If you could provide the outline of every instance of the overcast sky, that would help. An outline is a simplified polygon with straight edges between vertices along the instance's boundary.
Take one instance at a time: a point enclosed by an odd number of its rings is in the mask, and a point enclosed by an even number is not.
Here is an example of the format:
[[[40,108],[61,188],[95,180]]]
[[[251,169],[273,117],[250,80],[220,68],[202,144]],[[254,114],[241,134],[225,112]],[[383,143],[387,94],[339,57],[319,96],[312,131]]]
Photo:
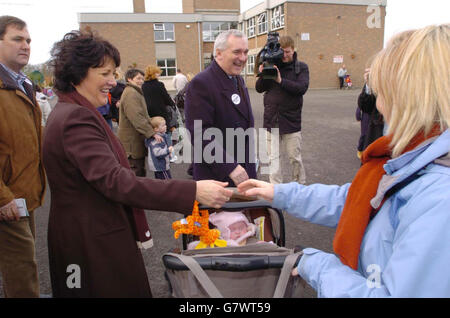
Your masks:
[[[0,0],[0,15],[12,15],[23,19],[27,24],[32,40],[30,64],[42,63],[49,59],[49,52],[54,42],[60,40],[65,33],[78,28],[77,12],[132,12],[132,0]],[[386,10],[385,41],[397,32],[408,29],[421,27],[432,24],[445,23],[450,23],[450,0],[388,0],[388,5]],[[168,12],[182,13],[182,0],[145,0],[147,12]],[[262,0],[241,0],[241,12],[246,10],[264,1]]]

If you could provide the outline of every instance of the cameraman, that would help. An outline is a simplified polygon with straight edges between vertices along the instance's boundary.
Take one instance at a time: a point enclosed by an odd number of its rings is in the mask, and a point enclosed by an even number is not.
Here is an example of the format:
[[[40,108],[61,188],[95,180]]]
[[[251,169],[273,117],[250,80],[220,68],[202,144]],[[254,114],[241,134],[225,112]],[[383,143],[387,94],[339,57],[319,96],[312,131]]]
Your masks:
[[[295,181],[302,184],[306,184],[306,178],[301,156],[301,114],[303,102],[303,96],[307,91],[309,84],[309,72],[307,64],[297,60],[297,54],[294,49],[294,40],[289,36],[281,36],[279,41],[280,45],[284,52],[282,59],[276,68],[278,75],[275,80],[269,79],[264,79],[260,75],[256,83],[256,91],[260,93],[265,92],[264,97],[264,120],[263,127],[267,129],[267,149],[271,165],[269,181],[277,184],[283,182],[282,176],[280,156],[281,150],[286,153],[292,166],[292,172],[293,176],[290,176],[291,181]],[[279,149],[275,149],[276,141],[272,141],[271,128],[279,128],[279,139],[278,141]],[[263,63],[259,67],[260,74],[263,69]],[[273,142],[274,149],[270,149]],[[273,134],[274,138],[278,134]]]

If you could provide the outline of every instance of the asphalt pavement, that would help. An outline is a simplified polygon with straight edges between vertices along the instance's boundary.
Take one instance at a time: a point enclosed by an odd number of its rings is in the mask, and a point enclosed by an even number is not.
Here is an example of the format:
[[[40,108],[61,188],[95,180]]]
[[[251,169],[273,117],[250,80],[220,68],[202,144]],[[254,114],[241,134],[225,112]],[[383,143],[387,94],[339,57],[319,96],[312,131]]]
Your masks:
[[[356,88],[350,90],[310,90],[304,97],[304,101],[302,117],[302,156],[306,172],[307,184],[319,183],[328,184],[343,184],[351,181],[360,164],[356,154],[356,148],[360,131],[360,125],[355,118],[357,99],[360,89]],[[154,240],[154,248],[142,251],[152,291],[154,297],[161,298],[170,297],[169,287],[164,276],[164,268],[161,258],[164,253],[176,247],[181,248],[181,239],[175,240],[171,226],[172,222],[181,218],[181,214],[157,211],[146,211],[146,215]],[[293,217],[284,213],[286,226],[286,246],[291,249],[296,245],[315,248],[332,253],[332,242],[335,230],[324,226],[315,225]],[[44,205],[36,210],[36,251],[41,292],[44,295],[51,295],[50,275],[48,266],[47,233],[48,216],[51,196],[49,188],[46,193]],[[262,127],[263,113],[263,97],[253,89],[249,90],[254,115],[256,128]],[[172,178],[183,179],[191,178],[186,172],[188,167],[187,163],[171,164]],[[316,297],[315,291],[308,287],[306,297]],[[268,181],[268,175],[259,173],[259,179]],[[147,172],[147,176],[153,178],[153,172]],[[2,288],[0,288],[0,297],[4,297]],[[289,166],[284,160],[282,164]]]

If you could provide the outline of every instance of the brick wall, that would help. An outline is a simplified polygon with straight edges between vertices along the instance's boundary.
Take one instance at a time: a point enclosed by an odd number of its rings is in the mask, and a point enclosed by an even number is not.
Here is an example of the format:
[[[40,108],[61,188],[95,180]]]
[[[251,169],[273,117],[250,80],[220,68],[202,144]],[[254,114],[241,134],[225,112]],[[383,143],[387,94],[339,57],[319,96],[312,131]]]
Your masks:
[[[309,66],[311,88],[318,87],[322,88],[331,87],[337,87],[338,83],[337,74],[340,64],[333,63],[333,56],[338,55],[343,55],[343,61],[351,77],[354,86],[359,87],[363,86],[363,73],[369,59],[383,47],[384,22],[385,10],[383,6],[381,13],[381,28],[368,28],[367,19],[371,13],[367,13],[367,7],[363,6],[298,3],[287,3],[287,14],[286,33],[295,39],[300,60],[305,61]],[[310,41],[301,41],[301,33],[309,33]]]
[[[194,0],[182,0],[182,12],[186,14],[193,13],[194,13]]]
[[[189,72],[196,74],[200,71],[200,56],[198,40],[199,38],[198,23],[175,23],[176,50],[177,60],[177,65],[182,71],[185,75]],[[190,25],[190,27],[186,29],[186,25]],[[202,63],[203,65],[203,59],[201,59]]]
[[[240,0],[193,0],[194,2],[194,10],[196,10],[201,11],[202,9],[215,10],[236,10],[239,14],[240,10]],[[188,0],[189,3],[192,0]],[[185,1],[187,0],[182,0]]]
[[[310,88],[338,88],[337,71],[341,65],[332,62],[335,55],[343,55],[344,60],[355,87],[361,87],[363,83],[363,73],[368,64],[368,60],[383,47],[385,7],[381,7],[381,28],[368,28],[367,19],[373,12],[367,12],[367,6],[286,2],[285,7],[285,27],[276,31],[281,35],[289,35],[295,39],[299,59],[307,63],[310,70]],[[81,23],[80,28],[88,25],[114,44],[119,49],[122,59],[122,71],[135,63],[137,67],[143,69],[149,64],[155,63],[155,45],[153,31],[153,23]],[[211,53],[213,49],[213,42],[203,42],[199,33],[199,23],[191,23],[175,23],[175,29],[177,65],[185,73],[190,72],[197,74],[203,67],[203,59],[204,53]],[[222,9],[239,7],[239,1],[203,0],[184,0],[183,5],[183,11],[187,5]],[[259,51],[266,43],[267,34],[263,34],[249,39],[249,48],[252,53]],[[247,87],[254,87],[255,80],[253,75],[246,75]],[[301,40],[301,33],[309,33],[310,41]],[[201,41],[199,46],[199,37]]]
[[[285,3],[285,28],[276,31],[281,35],[289,35],[294,39],[299,59],[308,64],[310,72],[310,88],[338,88],[337,72],[341,64],[333,63],[333,56],[338,55],[343,55],[343,59],[355,87],[363,87],[363,73],[365,68],[370,65],[369,61],[383,46],[385,7],[381,7],[381,28],[369,28],[366,21],[373,12],[367,12],[367,6],[300,3],[289,3]],[[262,48],[268,36],[264,35],[249,39],[249,49]],[[247,79],[247,87],[254,87],[255,78],[248,74]],[[301,33],[309,33],[310,41],[301,40]]]
[[[153,28],[153,23],[81,23],[80,30],[88,26],[116,46],[121,54],[121,70],[125,73],[128,68],[136,67],[144,71],[147,65],[152,64],[156,64],[155,47]],[[196,74],[200,71],[200,57],[198,40],[199,36],[197,23],[174,23],[176,43],[176,55],[177,67],[181,69],[185,74],[189,72]],[[161,81],[165,83],[167,89],[172,91],[172,77],[161,78]],[[201,61],[203,66],[203,57]]]
[[[133,12],[136,13],[145,13],[145,0],[133,0]]]
[[[155,56],[153,28],[153,23],[81,23],[80,27],[81,29],[87,26],[98,33],[117,47],[121,55],[121,68],[124,72],[131,66],[135,64],[137,68],[144,70],[147,65],[151,63],[154,64],[156,60]]]

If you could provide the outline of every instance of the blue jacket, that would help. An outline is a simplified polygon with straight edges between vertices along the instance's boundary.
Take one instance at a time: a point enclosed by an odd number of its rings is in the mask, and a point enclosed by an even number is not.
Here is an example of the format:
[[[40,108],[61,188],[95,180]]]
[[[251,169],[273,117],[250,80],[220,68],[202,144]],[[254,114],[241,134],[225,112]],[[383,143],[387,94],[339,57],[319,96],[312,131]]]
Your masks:
[[[380,183],[377,196],[371,201],[372,205],[377,205],[385,192],[418,171],[418,177],[389,198],[368,225],[361,245],[358,270],[356,271],[341,263],[337,256],[312,248],[306,248],[298,267],[299,273],[318,293],[318,297],[450,297],[450,170],[449,166],[450,130],[448,129],[436,139],[430,142],[387,162],[384,167],[386,174]],[[273,206],[284,210],[297,217],[314,223],[332,227],[337,226],[350,184],[341,186],[316,184],[308,186],[303,186],[296,183],[275,185]]]
[[[145,144],[148,148],[149,155],[147,160],[149,167],[150,171],[166,171],[170,170],[170,165],[169,136],[166,134],[157,133],[164,138],[163,142],[158,143],[154,137],[149,138],[145,139]]]

